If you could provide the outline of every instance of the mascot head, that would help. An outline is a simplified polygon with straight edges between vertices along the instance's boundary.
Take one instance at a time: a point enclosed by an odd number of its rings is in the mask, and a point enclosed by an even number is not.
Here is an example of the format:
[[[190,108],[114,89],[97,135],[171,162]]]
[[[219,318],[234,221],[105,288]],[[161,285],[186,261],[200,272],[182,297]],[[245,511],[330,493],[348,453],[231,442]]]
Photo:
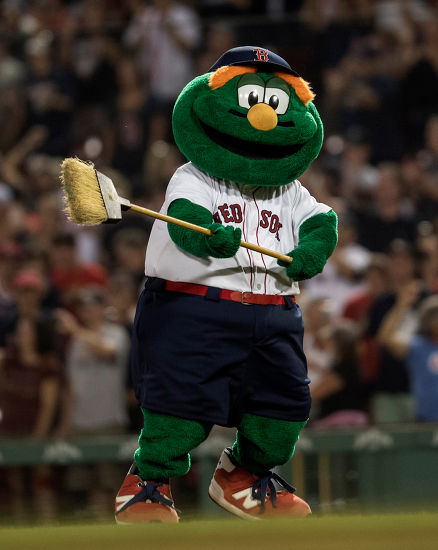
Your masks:
[[[182,153],[201,170],[213,176],[246,185],[269,186],[280,186],[289,183],[301,175],[317,156],[321,148],[323,136],[323,126],[312,100],[314,96],[307,82],[298,75],[283,58],[268,50],[257,47],[246,46],[231,49],[224,53],[211,68],[209,73],[195,78],[182,91],[175,104],[172,121],[175,140]]]

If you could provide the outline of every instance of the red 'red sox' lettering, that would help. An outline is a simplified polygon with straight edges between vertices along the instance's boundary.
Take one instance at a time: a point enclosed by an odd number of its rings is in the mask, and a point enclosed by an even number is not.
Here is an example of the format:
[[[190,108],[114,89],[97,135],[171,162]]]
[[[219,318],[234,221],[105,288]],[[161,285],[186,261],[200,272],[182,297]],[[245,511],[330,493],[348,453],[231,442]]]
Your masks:
[[[278,215],[274,214],[270,211],[262,210],[261,214],[261,218],[260,227],[269,228],[270,233],[275,234],[277,240],[280,241],[279,235],[279,231],[282,226],[279,219]]]
[[[218,207],[218,211],[213,216],[214,221],[218,223],[242,223],[243,217],[241,206],[238,204],[233,204],[229,205],[226,203]],[[280,242],[279,231],[282,226],[278,215],[272,213],[272,211],[262,210],[260,214],[260,219],[259,226],[264,229],[268,229],[270,233],[275,234],[276,239]]]
[[[239,204],[233,204],[231,205],[230,206],[230,210],[233,216],[235,224],[236,223],[241,223],[243,219],[242,212],[241,208]]]
[[[230,223],[234,221],[234,219],[231,213],[230,213],[228,204],[225,203],[225,204],[218,207],[218,209],[222,215],[223,219],[225,223]]]
[[[261,216],[260,227],[264,228],[268,228],[269,224],[269,218],[272,214],[272,212],[271,211],[263,210],[261,212]]]
[[[232,222],[237,223],[241,223],[243,219],[242,212],[241,208],[239,204],[233,204],[229,205],[225,203],[225,204],[218,207],[218,209],[222,215],[223,221],[226,223],[230,223]],[[220,217],[217,213],[213,216],[216,222],[217,220],[220,224]]]

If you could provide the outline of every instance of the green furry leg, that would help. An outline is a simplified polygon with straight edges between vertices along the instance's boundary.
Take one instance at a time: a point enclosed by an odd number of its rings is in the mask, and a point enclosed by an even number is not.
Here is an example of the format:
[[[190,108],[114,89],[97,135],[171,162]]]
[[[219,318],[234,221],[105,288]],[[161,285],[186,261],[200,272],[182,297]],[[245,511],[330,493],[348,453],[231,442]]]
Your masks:
[[[307,422],[295,422],[280,420],[249,414],[245,414],[238,428],[236,440],[232,448],[233,456],[238,463],[257,475],[262,475],[272,468],[285,463],[293,456],[295,445],[299,437],[299,433],[303,429]]]
[[[144,480],[152,480],[156,481],[166,479],[170,477],[185,475],[190,470],[190,457],[189,452],[205,440],[211,430],[212,424],[198,422],[175,417],[159,413],[152,412],[142,408],[144,419],[144,425],[139,438],[139,447],[134,456],[140,477]]]

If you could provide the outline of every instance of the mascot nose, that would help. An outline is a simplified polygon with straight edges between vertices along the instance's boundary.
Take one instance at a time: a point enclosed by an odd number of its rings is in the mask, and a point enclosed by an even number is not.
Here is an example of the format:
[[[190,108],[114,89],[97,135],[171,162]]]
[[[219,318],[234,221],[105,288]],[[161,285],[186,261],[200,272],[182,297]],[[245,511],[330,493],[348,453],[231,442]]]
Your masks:
[[[277,126],[278,118],[276,113],[272,107],[264,103],[257,103],[250,108],[247,114],[247,118],[251,125],[258,130],[267,131],[274,129]]]

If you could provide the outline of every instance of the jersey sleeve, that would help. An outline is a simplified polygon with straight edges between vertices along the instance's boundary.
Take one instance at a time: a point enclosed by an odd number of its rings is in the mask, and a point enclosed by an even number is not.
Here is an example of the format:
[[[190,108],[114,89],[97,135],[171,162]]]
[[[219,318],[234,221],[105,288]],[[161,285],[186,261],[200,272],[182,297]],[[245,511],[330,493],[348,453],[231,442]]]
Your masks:
[[[178,199],[186,199],[205,208],[213,213],[213,200],[214,192],[213,185],[206,175],[196,172],[186,165],[177,170],[172,177],[167,188],[165,202],[167,209],[171,203]]]
[[[330,206],[318,202],[300,182],[296,181],[296,194],[292,206],[292,218],[294,226],[294,231],[297,243],[298,241],[299,228],[306,220],[318,214],[326,213],[332,210]]]

